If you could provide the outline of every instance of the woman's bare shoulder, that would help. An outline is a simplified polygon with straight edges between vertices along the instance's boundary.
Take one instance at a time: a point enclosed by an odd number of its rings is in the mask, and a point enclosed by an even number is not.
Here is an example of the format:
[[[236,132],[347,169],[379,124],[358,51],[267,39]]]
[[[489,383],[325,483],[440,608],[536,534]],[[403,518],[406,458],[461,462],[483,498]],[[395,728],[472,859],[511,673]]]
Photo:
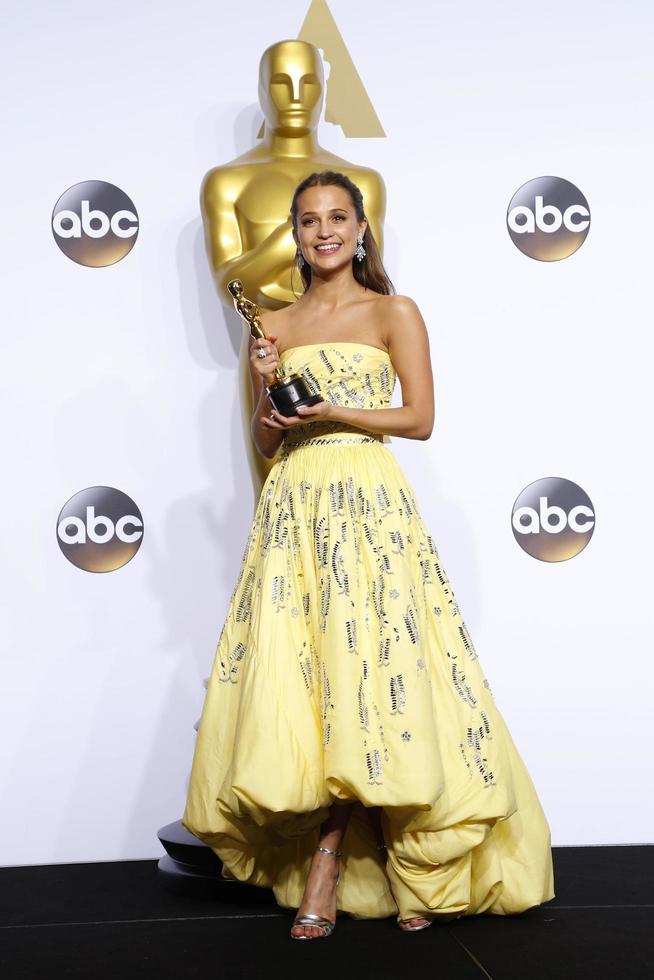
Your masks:
[[[262,323],[276,323],[283,322],[288,316],[287,308],[283,308],[275,310],[264,309],[260,307],[260,315]]]
[[[275,334],[280,341],[288,327],[289,317],[287,308],[283,308],[278,310],[264,310],[260,308],[260,319],[266,335]]]
[[[415,301],[411,297],[401,294],[387,294],[389,295],[380,294],[379,299],[379,307],[380,311],[389,314],[399,313],[401,315],[410,315],[418,311],[418,307]]]
[[[416,303],[411,297],[400,294],[380,295],[380,300],[376,309],[386,331],[389,336],[394,326],[410,323],[421,323],[422,319],[419,309]]]

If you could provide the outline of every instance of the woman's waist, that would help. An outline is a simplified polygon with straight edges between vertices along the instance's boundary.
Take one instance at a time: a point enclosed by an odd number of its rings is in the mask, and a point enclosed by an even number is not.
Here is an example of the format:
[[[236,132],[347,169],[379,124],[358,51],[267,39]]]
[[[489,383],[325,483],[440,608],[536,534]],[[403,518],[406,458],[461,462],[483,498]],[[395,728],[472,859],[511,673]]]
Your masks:
[[[286,431],[282,446],[284,450],[299,447],[329,445],[345,445],[375,443],[383,443],[385,435],[361,429],[341,423],[320,423],[316,422],[292,427]]]

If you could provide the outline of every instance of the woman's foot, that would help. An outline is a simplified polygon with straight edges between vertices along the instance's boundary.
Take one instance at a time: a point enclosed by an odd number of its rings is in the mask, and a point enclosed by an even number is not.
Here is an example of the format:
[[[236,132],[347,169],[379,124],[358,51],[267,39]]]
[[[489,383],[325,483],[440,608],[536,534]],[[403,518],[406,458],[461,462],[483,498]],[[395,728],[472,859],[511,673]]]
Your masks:
[[[426,928],[431,925],[431,921],[423,917],[415,917],[407,920],[399,920],[399,927],[404,931],[417,931]]]
[[[333,923],[336,919],[336,886],[339,874],[340,854],[328,853],[317,849],[313,856],[301,904],[296,917],[309,913],[319,915]],[[320,925],[294,925],[290,933],[292,937],[310,939],[324,937],[330,933]]]

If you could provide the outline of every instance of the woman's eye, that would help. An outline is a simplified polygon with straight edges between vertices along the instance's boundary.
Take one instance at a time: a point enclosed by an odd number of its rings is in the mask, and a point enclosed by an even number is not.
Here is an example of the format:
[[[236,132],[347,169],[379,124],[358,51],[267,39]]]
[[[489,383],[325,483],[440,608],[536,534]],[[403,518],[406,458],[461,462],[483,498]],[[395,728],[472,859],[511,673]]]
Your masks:
[[[341,222],[345,220],[345,216],[338,214],[333,216],[333,219]],[[305,225],[314,222],[315,219],[309,218],[305,218],[307,219],[303,219],[302,224]]]

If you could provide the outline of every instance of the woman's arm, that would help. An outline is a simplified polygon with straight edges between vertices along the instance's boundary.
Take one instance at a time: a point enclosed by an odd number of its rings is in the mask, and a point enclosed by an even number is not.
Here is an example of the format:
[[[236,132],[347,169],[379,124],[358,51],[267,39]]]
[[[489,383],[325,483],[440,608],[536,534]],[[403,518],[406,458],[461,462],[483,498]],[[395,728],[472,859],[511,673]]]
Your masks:
[[[284,429],[271,428],[261,421],[261,417],[269,417],[272,410],[272,405],[267,393],[262,375],[255,365],[253,358],[253,352],[257,345],[254,338],[250,335],[249,352],[249,365],[252,385],[254,410],[251,420],[251,436],[258,451],[266,458],[274,458],[284,439]],[[277,338],[272,334],[268,339],[272,342]],[[272,362],[277,363],[276,357]]]
[[[386,435],[394,435],[408,438],[424,440],[428,439],[431,434],[431,428],[427,431],[424,427],[422,412],[417,411],[411,406],[405,406],[400,408],[380,409],[352,409],[345,407],[335,406],[328,419],[345,423],[368,431]]]

